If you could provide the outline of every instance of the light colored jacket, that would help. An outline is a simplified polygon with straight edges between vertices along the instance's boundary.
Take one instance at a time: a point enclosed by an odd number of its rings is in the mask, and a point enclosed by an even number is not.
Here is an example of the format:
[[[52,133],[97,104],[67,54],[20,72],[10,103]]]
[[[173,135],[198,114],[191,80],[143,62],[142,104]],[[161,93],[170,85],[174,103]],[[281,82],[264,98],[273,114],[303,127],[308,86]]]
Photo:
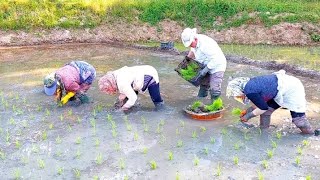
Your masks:
[[[197,47],[191,49],[195,56],[195,60],[201,63],[202,64],[207,65],[210,70],[209,73],[212,74],[216,72],[223,71],[223,73],[226,69],[226,63],[227,65],[226,59],[221,49],[215,40],[205,35],[201,34],[196,34],[196,36],[195,36],[198,40]]]
[[[159,83],[159,77],[157,72],[155,68],[149,65],[143,65],[139,66],[133,66],[131,67],[125,66],[117,70],[113,71],[114,76],[116,80],[119,93],[124,94],[128,99],[128,100],[123,106],[123,107],[128,108],[132,107],[135,103],[137,99],[137,95],[134,91],[142,92],[142,90],[144,83],[144,75],[148,75],[153,77],[156,83]]]
[[[304,86],[298,78],[285,74],[285,70],[281,70],[275,73],[278,79],[278,91],[277,95],[274,99],[277,104],[290,110],[299,113],[304,113],[306,110],[306,103]]]

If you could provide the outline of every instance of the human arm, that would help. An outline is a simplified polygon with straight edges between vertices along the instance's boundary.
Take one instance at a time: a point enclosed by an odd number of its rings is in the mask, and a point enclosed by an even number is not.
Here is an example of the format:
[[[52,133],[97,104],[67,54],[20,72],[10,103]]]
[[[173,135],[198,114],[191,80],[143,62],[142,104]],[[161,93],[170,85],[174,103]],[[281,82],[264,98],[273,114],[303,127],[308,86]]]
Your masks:
[[[241,117],[240,116],[241,121],[246,122],[250,119],[254,117],[262,114],[268,110],[268,105],[263,99],[259,93],[251,93],[246,95],[249,100],[256,106],[253,108],[249,108],[245,111],[242,112]]]

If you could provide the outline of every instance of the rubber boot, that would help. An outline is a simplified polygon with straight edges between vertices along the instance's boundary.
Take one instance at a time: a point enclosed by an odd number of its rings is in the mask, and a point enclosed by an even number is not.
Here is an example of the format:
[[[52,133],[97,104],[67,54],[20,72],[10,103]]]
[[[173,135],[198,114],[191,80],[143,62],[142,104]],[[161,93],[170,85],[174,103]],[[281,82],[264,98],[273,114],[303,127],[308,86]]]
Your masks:
[[[221,93],[220,91],[210,90],[211,102],[212,103],[217,99],[220,97]]]
[[[311,126],[305,115],[304,116],[298,117],[293,118],[292,121],[301,131],[304,134],[314,134],[314,131],[313,131]]]
[[[261,129],[265,129],[270,127],[271,115],[271,114],[276,110],[270,107],[269,108],[265,113],[264,113],[260,115],[260,127]]]
[[[154,110],[156,111],[160,111],[165,109],[164,101],[160,102],[154,102],[155,108]]]
[[[208,96],[208,90],[205,86],[201,85],[200,84],[200,88],[198,92],[198,97],[203,98]]]

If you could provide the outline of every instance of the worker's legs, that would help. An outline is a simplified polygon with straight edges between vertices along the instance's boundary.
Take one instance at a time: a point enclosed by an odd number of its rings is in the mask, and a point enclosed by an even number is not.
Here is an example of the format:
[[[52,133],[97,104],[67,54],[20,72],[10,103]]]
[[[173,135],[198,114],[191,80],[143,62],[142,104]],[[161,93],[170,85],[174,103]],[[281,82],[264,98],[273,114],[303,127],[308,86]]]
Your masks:
[[[298,113],[291,111],[290,111],[292,118],[292,122],[301,130],[303,134],[313,134],[312,128],[309,122],[306,117],[305,113]]]
[[[223,80],[224,74],[224,72],[222,71],[217,72],[212,74],[210,74],[210,94],[212,102],[220,97],[221,93],[221,85]]]

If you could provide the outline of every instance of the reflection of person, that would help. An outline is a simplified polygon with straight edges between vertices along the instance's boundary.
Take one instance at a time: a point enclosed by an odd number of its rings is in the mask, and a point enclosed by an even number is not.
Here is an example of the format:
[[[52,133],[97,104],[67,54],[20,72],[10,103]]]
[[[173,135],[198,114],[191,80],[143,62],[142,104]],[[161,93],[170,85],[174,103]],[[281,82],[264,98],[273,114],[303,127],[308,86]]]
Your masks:
[[[274,111],[280,107],[286,108],[290,111],[292,118],[292,122],[305,134],[312,134],[313,132],[310,124],[306,117],[305,113],[306,109],[306,105],[305,92],[304,87],[300,80],[292,76],[285,74],[285,70],[281,70],[277,72],[270,75],[257,76],[252,78],[240,77],[234,79],[228,83],[228,84],[226,93],[227,97],[233,96],[237,101],[247,104],[251,101],[255,105],[250,107],[245,111],[242,114],[240,118],[242,122],[246,122],[253,117],[260,115],[260,128],[269,128],[271,115]]]
[[[210,93],[212,102],[219,97],[221,93],[221,86],[223,79],[224,73],[226,69],[226,59],[222,51],[216,41],[209,37],[205,35],[196,33],[196,28],[193,29],[187,28],[182,31],[181,38],[183,43],[185,47],[189,47],[191,48],[187,56],[194,59],[203,65],[204,67],[197,75],[196,77],[191,80],[194,84],[199,84],[200,88],[198,93],[198,97],[207,97],[209,89]],[[203,78],[207,76],[209,78]]]
[[[99,79],[99,87],[101,91],[111,95],[116,93],[120,93],[116,105],[120,108],[125,111],[131,108],[135,103],[137,99],[137,94],[140,92],[144,92],[148,89],[150,95],[153,102],[157,109],[163,107],[163,101],[161,97],[160,92],[159,79],[158,74],[155,68],[149,65],[141,65],[139,66],[133,66],[131,67],[125,66],[121,68],[114,71],[110,71],[105,75]]]
[[[87,98],[86,92],[90,87],[96,76],[96,72],[95,68],[91,65],[84,61],[72,61],[65,65],[54,72],[46,76],[44,80],[44,90],[47,95],[52,95],[56,94],[58,104],[62,105],[66,104],[69,100],[73,100],[75,105],[80,105],[78,104],[90,102],[88,96]]]

